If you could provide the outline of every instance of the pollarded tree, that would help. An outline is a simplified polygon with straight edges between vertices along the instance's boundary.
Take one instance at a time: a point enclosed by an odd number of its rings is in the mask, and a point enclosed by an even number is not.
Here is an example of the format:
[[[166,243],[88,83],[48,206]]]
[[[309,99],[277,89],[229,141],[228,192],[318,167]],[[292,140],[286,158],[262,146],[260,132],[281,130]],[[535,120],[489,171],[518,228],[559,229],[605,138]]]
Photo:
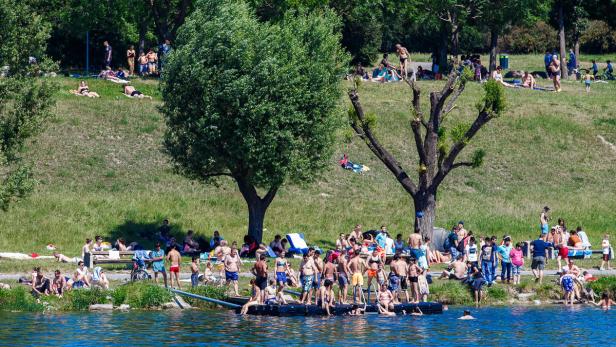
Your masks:
[[[235,181],[248,206],[249,214],[248,233],[261,242],[265,212],[284,181],[304,182],[313,178],[325,165],[330,157],[336,123],[336,112],[341,92],[340,78],[348,63],[348,57],[340,47],[339,20],[330,10],[309,14],[289,14],[278,23],[260,22],[249,7],[241,1],[200,1],[195,11],[179,31],[176,50],[170,56],[162,86],[164,104],[163,109],[168,127],[165,138],[165,145],[177,168],[183,174],[206,183],[219,176],[229,176]]]
[[[415,229],[420,231],[422,235],[431,237],[436,213],[436,200],[438,188],[451,171],[460,167],[478,167],[482,164],[485,152],[481,149],[476,150],[469,161],[457,161],[458,157],[481,128],[491,120],[500,116],[505,106],[503,87],[498,82],[488,81],[484,86],[485,94],[481,102],[477,104],[478,114],[472,124],[456,126],[447,132],[443,124],[446,117],[454,108],[456,101],[463,91],[472,74],[468,69],[462,75],[453,70],[441,92],[431,92],[429,98],[430,103],[429,114],[425,115],[421,105],[420,88],[413,82],[407,81],[412,91],[412,119],[410,123],[419,160],[417,168],[410,172],[417,172],[417,179],[413,180],[399,162],[378,139],[373,131],[374,117],[366,114],[360,102],[357,88],[351,90],[348,95],[352,104],[349,114],[350,125],[354,131],[366,144],[371,151],[385,164],[405,190],[413,198],[415,214]]]
[[[49,25],[23,1],[9,0],[0,0],[0,70],[0,130],[0,208],[6,210],[13,201],[24,196],[34,188],[34,181],[30,166],[22,157],[22,152],[28,140],[40,132],[51,113],[50,110],[53,104],[54,85],[45,80],[40,81],[32,77],[37,73],[38,67],[29,64],[29,54],[41,58],[45,48],[50,29]]]

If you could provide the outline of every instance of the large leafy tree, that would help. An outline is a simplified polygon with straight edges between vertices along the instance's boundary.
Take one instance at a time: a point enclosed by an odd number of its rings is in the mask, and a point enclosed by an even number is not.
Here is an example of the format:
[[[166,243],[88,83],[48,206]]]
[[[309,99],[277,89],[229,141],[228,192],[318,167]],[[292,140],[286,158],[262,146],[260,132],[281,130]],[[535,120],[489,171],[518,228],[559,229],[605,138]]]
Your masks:
[[[429,112],[425,112],[421,104],[421,91],[414,82],[407,81],[412,91],[411,121],[410,123],[418,159],[417,166],[408,171],[403,167],[401,163],[379,140],[374,128],[376,116],[368,115],[364,110],[360,100],[360,93],[357,88],[350,90],[349,95],[352,106],[349,112],[349,121],[352,129],[374,154],[390,171],[403,188],[412,197],[415,214],[415,229],[420,231],[424,236],[432,236],[433,227],[436,214],[436,200],[439,187],[452,170],[462,167],[478,167],[482,164],[485,152],[481,149],[476,150],[472,155],[470,160],[459,160],[458,157],[469,144],[477,133],[489,122],[502,114],[505,106],[503,87],[497,81],[489,81],[484,85],[485,95],[477,105],[477,115],[471,124],[460,124],[447,131],[445,124],[452,121],[448,116],[455,106],[455,102],[465,89],[465,85],[472,75],[468,69],[462,75],[453,70],[442,90],[431,92],[429,96]],[[409,174],[417,172],[417,176],[414,180]]]
[[[340,95],[340,77],[348,63],[347,56],[340,46],[338,19],[331,11],[287,16],[277,23],[259,21],[250,8],[242,1],[199,1],[195,11],[179,31],[176,48],[170,56],[162,86],[164,104],[163,109],[168,127],[165,139],[165,145],[178,170],[186,176],[207,183],[220,176],[230,176],[236,183],[248,206],[249,216],[248,231],[257,241],[261,240],[265,213],[280,187],[287,181],[303,182],[312,179],[330,158],[336,122],[335,114]]]
[[[50,114],[50,108],[53,104],[53,84],[46,81],[39,81],[32,77],[38,73],[38,67],[29,64],[29,55],[41,57],[45,49],[45,43],[49,35],[49,25],[24,2],[13,0],[0,0],[0,66],[3,70],[0,79],[0,209],[7,209],[12,201],[24,196],[34,188],[34,179],[29,165],[21,156],[27,141],[41,130]]]

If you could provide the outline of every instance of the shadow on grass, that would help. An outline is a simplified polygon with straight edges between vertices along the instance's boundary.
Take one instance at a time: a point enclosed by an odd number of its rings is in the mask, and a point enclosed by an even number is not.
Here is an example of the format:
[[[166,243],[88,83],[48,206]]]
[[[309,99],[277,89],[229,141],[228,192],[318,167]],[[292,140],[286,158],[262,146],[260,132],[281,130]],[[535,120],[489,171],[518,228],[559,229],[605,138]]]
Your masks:
[[[127,220],[113,228],[109,233],[109,240],[113,245],[117,239],[122,238],[126,241],[127,247],[131,242],[136,242],[145,249],[153,249],[155,244],[159,241],[159,232],[162,225],[162,221],[146,222]],[[175,225],[170,224],[170,235],[176,239],[177,244],[181,247],[188,230],[184,230]],[[207,240],[201,238],[196,239],[199,243],[202,249],[206,249]]]

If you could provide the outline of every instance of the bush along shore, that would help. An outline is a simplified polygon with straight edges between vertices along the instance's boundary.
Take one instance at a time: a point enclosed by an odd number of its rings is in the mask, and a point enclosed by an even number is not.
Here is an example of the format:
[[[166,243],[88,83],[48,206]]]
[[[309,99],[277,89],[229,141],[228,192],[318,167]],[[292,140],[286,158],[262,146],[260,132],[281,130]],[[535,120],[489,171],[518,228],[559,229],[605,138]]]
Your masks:
[[[133,309],[150,310],[158,310],[166,308],[178,308],[173,301],[173,294],[163,287],[147,282],[124,284],[110,290],[93,289],[89,290],[85,289],[68,291],[63,297],[50,296],[34,297],[27,286],[19,286],[9,289],[0,289],[0,311],[36,312],[53,311],[71,311],[104,310],[116,309],[121,310]],[[557,304],[562,303],[562,290],[556,282],[550,281],[540,285],[531,280],[524,280],[518,285],[507,285],[497,284],[491,287],[484,287],[481,304],[485,306],[514,305],[534,305]],[[429,300],[449,305],[474,306],[473,296],[468,286],[457,281],[445,280],[436,280],[430,287],[430,293]],[[609,292],[611,297],[616,297],[616,277],[602,277],[587,286],[598,296],[605,292]],[[226,298],[225,287],[200,286],[186,291],[203,296],[222,300]],[[213,309],[216,305],[192,298],[183,298],[191,307],[201,309]]]
[[[111,290],[91,289],[81,289],[68,291],[62,297],[52,296],[41,296],[37,298],[32,295],[29,287],[20,285],[9,289],[0,289],[0,311],[33,312],[56,311],[74,311],[119,309],[120,310],[134,309],[153,310],[178,307],[173,302],[173,294],[161,286],[145,282],[138,282],[118,286]],[[187,291],[197,294],[219,299],[226,298],[224,288],[201,286]],[[193,299],[185,299],[189,304],[198,308],[212,308],[213,305]]]

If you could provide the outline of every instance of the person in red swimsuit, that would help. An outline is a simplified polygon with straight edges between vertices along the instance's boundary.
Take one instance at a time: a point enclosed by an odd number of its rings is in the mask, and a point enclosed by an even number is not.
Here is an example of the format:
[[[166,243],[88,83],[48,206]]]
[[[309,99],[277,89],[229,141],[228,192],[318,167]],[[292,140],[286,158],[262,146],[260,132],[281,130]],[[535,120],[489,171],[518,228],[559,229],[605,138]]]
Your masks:
[[[170,271],[170,284],[173,288],[174,276],[177,283],[177,289],[181,289],[179,278],[181,256],[177,249],[177,246],[173,245],[166,258],[171,262]]]

